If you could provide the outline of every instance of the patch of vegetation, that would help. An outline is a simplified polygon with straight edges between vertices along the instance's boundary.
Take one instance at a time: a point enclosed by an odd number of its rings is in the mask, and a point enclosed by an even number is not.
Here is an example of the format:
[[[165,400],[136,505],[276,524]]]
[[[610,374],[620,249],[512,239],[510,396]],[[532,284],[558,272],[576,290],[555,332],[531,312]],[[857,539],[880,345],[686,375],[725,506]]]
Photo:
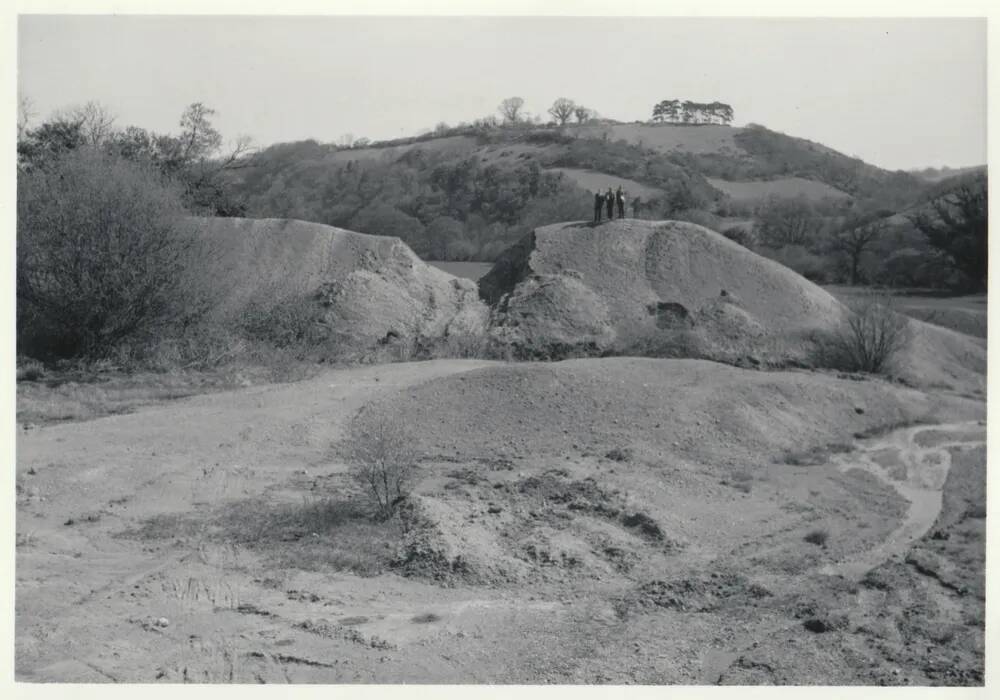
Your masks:
[[[145,539],[188,539],[194,544],[209,543],[242,548],[262,554],[279,566],[314,571],[348,571],[365,576],[373,576],[388,570],[402,534],[398,523],[381,519],[355,500],[308,499],[300,503],[275,503],[261,498],[228,503],[204,515],[172,514],[156,516],[145,521],[137,529],[126,532],[123,536]]]
[[[905,351],[911,340],[911,333],[908,319],[895,311],[891,298],[883,294],[873,294],[849,303],[850,313],[836,332],[816,337],[815,360],[818,366],[849,372],[890,375],[895,371],[898,358]]]
[[[622,462],[631,461],[633,457],[632,449],[615,447],[610,450],[605,454],[605,458],[617,462]]]
[[[825,547],[829,539],[829,532],[824,529],[816,529],[809,532],[804,536],[803,540],[808,543],[816,545],[816,546]]]
[[[830,443],[825,445],[816,446],[800,451],[787,451],[782,458],[782,463],[797,466],[821,466],[829,463],[832,455],[846,453],[854,450],[853,446],[843,443]]]
[[[376,408],[365,410],[356,416],[349,429],[347,438],[337,445],[338,453],[349,466],[349,472],[353,480],[359,485],[378,517],[386,521],[393,515],[398,504],[405,499],[413,485],[420,456],[415,447],[415,439],[398,420],[390,418],[384,411]]]
[[[441,620],[440,616],[434,613],[424,613],[415,616],[411,618],[411,622],[419,624],[423,624],[436,622]]]

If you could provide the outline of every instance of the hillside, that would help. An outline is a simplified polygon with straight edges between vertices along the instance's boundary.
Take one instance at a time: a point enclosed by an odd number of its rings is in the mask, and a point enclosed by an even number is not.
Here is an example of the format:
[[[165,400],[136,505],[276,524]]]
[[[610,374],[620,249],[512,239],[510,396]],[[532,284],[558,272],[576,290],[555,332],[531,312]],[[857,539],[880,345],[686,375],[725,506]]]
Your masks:
[[[378,234],[399,236],[425,259],[491,260],[534,228],[558,221],[589,216],[593,189],[624,184],[631,202],[640,199],[639,217],[657,219],[715,216],[754,219],[759,208],[774,198],[805,199],[823,220],[839,216],[845,204],[899,210],[919,199],[930,184],[908,173],[891,173],[812,142],[759,127],[693,126],[604,123],[561,127],[460,127],[425,136],[344,149],[311,141],[276,145],[264,150],[246,167],[229,173],[230,185],[250,216],[294,218]]]

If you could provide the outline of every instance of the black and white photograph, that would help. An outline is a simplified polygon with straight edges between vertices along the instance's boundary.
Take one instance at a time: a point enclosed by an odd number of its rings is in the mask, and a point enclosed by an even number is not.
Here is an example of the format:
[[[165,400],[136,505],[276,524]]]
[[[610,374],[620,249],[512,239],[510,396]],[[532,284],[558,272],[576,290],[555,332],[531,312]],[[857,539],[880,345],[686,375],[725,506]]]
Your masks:
[[[10,395],[12,652],[15,687],[70,693],[67,684],[263,684],[439,686],[965,686],[984,699],[995,678],[987,672],[987,546],[988,16],[976,16],[668,16],[610,4],[586,14],[423,13],[152,14],[135,2],[92,14],[21,11],[12,16],[11,116],[9,231]]]

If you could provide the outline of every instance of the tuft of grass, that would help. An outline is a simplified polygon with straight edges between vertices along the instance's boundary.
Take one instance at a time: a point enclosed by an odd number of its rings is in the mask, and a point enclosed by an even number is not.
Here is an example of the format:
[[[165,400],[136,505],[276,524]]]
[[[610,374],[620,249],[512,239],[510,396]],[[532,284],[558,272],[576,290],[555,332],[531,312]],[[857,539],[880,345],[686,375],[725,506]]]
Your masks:
[[[853,446],[843,443],[831,443],[826,445],[812,447],[806,450],[798,451],[787,451],[782,457],[782,463],[795,466],[820,466],[828,463],[833,454],[841,454],[849,452],[853,450]]]
[[[419,624],[423,624],[436,622],[441,620],[442,618],[438,615],[434,613],[425,613],[414,616],[412,619],[411,617],[411,622]]]
[[[300,503],[275,503],[258,498],[227,503],[203,517],[186,514],[161,515],[147,520],[138,528],[123,535],[143,539],[188,539],[235,549],[241,548],[264,556],[277,566],[310,571],[348,571],[364,576],[373,576],[384,572],[393,562],[397,546],[402,535],[398,522],[378,518],[369,510],[350,500],[324,499],[308,499]]]
[[[611,449],[605,454],[605,458],[617,462],[624,462],[631,461],[633,457],[633,454],[631,450],[627,448],[620,448],[616,447]]]
[[[803,538],[805,542],[816,545],[816,546],[825,547],[829,537],[829,532],[824,529],[815,529],[806,534]]]
[[[743,493],[748,494],[752,492],[752,484],[754,480],[754,476],[750,471],[744,470],[736,470],[727,477],[723,479],[719,482],[723,485],[727,485]]]

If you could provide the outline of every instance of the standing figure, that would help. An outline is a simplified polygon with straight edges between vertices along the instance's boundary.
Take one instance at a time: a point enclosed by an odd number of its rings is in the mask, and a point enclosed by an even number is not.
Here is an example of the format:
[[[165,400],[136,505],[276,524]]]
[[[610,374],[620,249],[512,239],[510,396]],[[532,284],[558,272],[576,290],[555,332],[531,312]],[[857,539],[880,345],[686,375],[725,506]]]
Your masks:
[[[616,193],[616,199],[618,214],[618,218],[621,219],[625,218],[625,193],[622,187],[623,186],[619,186]]]
[[[599,191],[595,191],[594,206],[594,223],[600,223],[602,219],[602,211],[604,204],[604,195]]]
[[[632,204],[633,218],[639,218],[639,214],[641,206],[641,198],[637,196],[633,201]]]
[[[613,220],[614,216],[614,209],[615,199],[614,194],[610,185],[605,196],[606,204],[607,216],[609,220]]]

